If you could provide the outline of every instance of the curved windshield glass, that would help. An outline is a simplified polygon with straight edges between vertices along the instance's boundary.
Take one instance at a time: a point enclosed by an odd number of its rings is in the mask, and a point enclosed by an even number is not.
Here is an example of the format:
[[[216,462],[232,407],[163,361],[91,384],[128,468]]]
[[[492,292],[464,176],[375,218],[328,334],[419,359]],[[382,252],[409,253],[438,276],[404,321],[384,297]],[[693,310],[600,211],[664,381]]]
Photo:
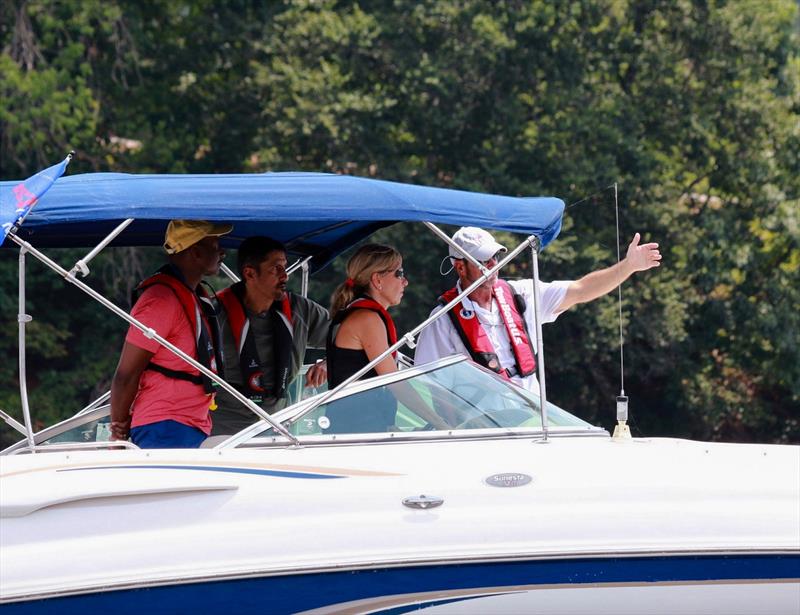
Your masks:
[[[411,376],[393,383],[371,387],[319,406],[283,423],[297,436],[310,435],[409,432],[427,430],[458,430],[530,428],[538,429],[542,426],[539,397],[468,362],[464,361]],[[591,425],[548,402],[548,426],[591,429]],[[270,427],[259,435],[264,436],[275,435]]]
[[[55,434],[40,444],[71,443],[96,442],[106,442],[110,440],[111,433],[110,426],[110,416],[107,415],[78,425],[61,433]]]

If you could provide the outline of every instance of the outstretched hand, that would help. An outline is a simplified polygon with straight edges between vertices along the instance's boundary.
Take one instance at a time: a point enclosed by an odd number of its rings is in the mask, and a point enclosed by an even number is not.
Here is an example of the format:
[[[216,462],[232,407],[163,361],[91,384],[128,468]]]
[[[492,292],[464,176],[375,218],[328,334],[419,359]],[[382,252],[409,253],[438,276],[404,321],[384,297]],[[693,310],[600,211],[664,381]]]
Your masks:
[[[662,257],[658,249],[658,243],[650,243],[639,245],[640,237],[638,231],[629,245],[625,259],[633,272],[647,270],[651,268],[660,266],[660,262]]]
[[[561,312],[568,309],[574,305],[591,301],[609,292],[618,286],[634,273],[660,266],[661,256],[657,243],[650,243],[639,245],[640,234],[636,233],[628,248],[625,259],[619,263],[612,266],[592,272],[575,281],[570,283],[557,312]]]

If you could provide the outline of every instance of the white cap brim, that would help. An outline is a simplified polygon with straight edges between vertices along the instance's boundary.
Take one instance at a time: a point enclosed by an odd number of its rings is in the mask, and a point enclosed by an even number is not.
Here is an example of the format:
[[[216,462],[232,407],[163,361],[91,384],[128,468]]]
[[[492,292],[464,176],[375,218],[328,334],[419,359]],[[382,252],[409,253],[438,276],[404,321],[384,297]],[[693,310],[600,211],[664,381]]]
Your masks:
[[[486,261],[501,252],[506,253],[507,249],[495,241],[494,241],[477,246],[473,246],[468,249],[465,248],[464,251],[469,253],[470,256],[479,261]],[[450,258],[460,259],[464,258],[464,255],[454,247],[450,245],[449,252]]]

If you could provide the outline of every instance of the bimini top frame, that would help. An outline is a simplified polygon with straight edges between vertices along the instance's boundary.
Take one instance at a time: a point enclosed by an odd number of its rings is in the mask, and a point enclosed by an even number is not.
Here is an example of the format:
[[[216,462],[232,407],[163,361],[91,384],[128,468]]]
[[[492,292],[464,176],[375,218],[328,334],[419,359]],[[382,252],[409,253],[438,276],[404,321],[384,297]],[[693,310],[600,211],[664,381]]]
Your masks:
[[[447,305],[447,310],[456,305],[490,275],[501,268],[529,245],[532,251],[534,279],[538,280],[538,251],[559,233],[564,206],[561,199],[508,197],[417,186],[345,176],[307,173],[279,173],[259,175],[177,176],[90,174],[60,179],[27,218],[24,226],[10,232],[2,247],[15,243],[20,247],[19,325],[20,329],[20,388],[30,450],[35,451],[27,398],[25,367],[25,325],[32,318],[25,313],[24,255],[28,252],[87,294],[217,382],[281,434],[296,444],[296,439],[266,413],[206,368],[76,278],[89,274],[88,262],[107,245],[161,245],[168,220],[178,218],[230,221],[235,225],[234,233],[225,240],[234,246],[249,235],[266,234],[284,242],[292,254],[300,256],[305,288],[308,271],[324,265],[334,256],[379,228],[400,221],[421,221],[450,245],[461,251],[433,222],[473,226],[518,232],[534,232],[490,271],[464,253],[485,274]],[[68,272],[26,241],[26,237],[48,246],[96,246]],[[391,352],[406,344],[413,349],[418,332],[448,311],[444,309],[403,336],[394,346],[317,402],[322,403],[333,394],[362,375]],[[546,401],[538,283],[533,286],[538,339],[540,396],[542,400],[544,434],[547,439]],[[0,189],[8,188],[17,182],[0,182]],[[130,216],[137,212],[143,219]]]

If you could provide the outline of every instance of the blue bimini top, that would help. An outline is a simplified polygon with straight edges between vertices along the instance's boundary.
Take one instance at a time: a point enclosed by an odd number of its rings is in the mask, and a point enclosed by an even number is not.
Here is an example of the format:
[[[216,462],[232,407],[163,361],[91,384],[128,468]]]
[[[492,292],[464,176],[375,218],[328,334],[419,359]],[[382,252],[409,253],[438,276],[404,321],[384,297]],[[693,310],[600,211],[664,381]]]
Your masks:
[[[111,245],[124,246],[161,245],[170,219],[201,219],[234,224],[234,231],[221,242],[227,247],[235,247],[248,236],[266,235],[283,242],[294,256],[312,256],[311,269],[318,269],[344,250],[383,227],[399,222],[426,221],[434,223],[486,228],[538,236],[543,248],[559,234],[565,203],[554,197],[512,197],[422,186],[343,175],[297,172],[255,174],[171,175],[95,173],[61,177],[34,207],[16,234],[38,247],[87,247],[97,245],[121,220],[136,219]],[[18,182],[0,182],[0,189],[11,187]],[[6,239],[4,246],[15,245]]]

